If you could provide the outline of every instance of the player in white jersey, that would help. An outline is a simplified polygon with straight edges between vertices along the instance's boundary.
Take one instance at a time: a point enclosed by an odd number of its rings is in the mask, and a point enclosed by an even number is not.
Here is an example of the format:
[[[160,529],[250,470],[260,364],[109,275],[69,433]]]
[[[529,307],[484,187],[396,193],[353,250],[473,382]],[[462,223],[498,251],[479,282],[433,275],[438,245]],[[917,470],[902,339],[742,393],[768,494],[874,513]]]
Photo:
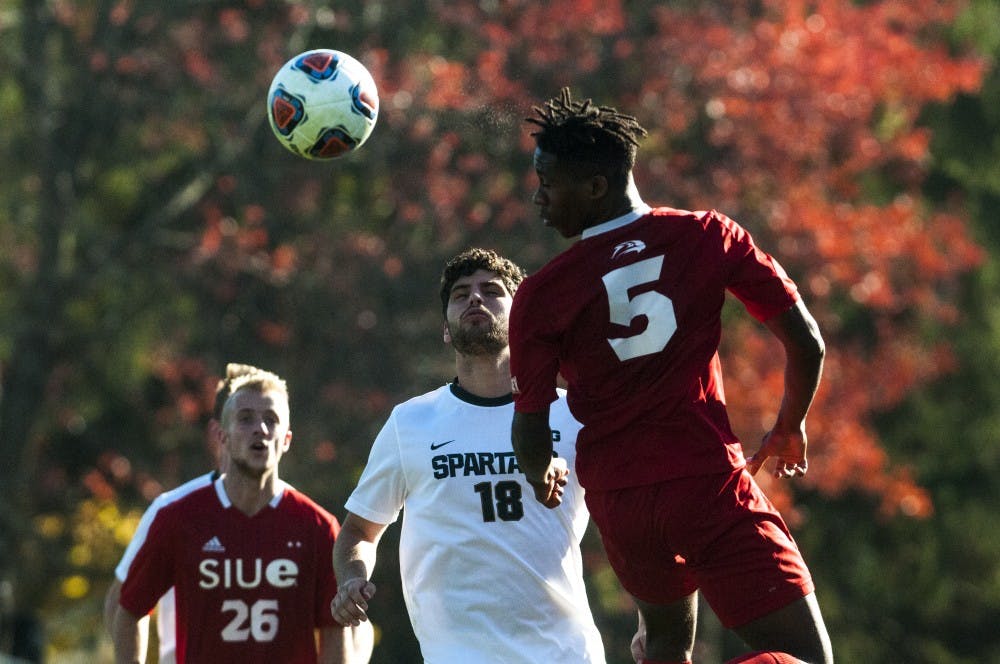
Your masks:
[[[115,577],[106,594],[104,609],[105,624],[110,634],[119,605],[120,591],[137,552],[144,542],[150,526],[160,509],[194,491],[210,484],[225,470],[224,448],[219,445],[219,426],[224,405],[230,393],[231,384],[234,379],[261,370],[254,366],[230,362],[226,367],[226,376],[217,383],[212,416],[208,424],[208,437],[218,458],[219,469],[198,477],[158,496],[145,511],[132,538],[115,570]],[[156,624],[160,664],[175,664],[176,636],[175,596],[172,587],[158,602],[156,614]],[[140,629],[143,638],[148,633],[145,617]]]
[[[425,661],[432,664],[604,663],[604,649],[586,598],[579,545],[588,521],[582,489],[566,472],[560,482],[561,510],[547,509],[532,497],[533,490],[518,467],[511,445],[512,401],[507,346],[507,318],[514,291],[524,275],[520,268],[491,251],[472,249],[454,258],[445,269],[441,284],[445,341],[456,349],[456,381],[396,406],[373,444],[367,467],[346,505],[348,512],[333,552],[339,588],[332,613],[343,625],[363,622],[376,587],[369,580],[374,567],[378,540],[403,510],[400,561],[404,600]],[[561,462],[573,466],[578,425],[562,399],[552,407],[553,447]]]

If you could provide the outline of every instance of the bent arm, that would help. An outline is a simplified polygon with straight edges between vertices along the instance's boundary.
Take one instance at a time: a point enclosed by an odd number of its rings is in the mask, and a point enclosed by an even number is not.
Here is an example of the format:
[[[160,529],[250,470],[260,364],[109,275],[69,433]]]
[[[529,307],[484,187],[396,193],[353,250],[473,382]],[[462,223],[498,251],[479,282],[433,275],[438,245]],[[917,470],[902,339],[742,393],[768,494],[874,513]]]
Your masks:
[[[106,594],[104,604],[104,621],[105,627],[109,635],[113,640],[115,635],[115,622],[117,613],[124,610],[119,603],[122,583],[116,576],[113,580]],[[147,615],[139,618],[137,624],[140,634],[144,639],[147,638],[149,627],[150,617]]]
[[[139,617],[133,614],[119,604],[114,614],[112,635],[114,643],[115,657],[116,664],[139,664],[146,661],[147,641],[145,630],[140,630],[140,621],[148,616]]]
[[[769,456],[778,457],[778,467],[775,474],[781,477],[802,475],[807,470],[805,421],[820,381],[825,354],[825,346],[817,323],[801,300],[785,312],[764,322],[767,327],[781,343],[784,349],[786,360],[783,398],[772,430],[766,435],[760,451],[748,460],[748,470],[754,474]]]
[[[357,626],[367,619],[368,600],[374,596],[375,586],[369,580],[376,562],[378,542],[388,525],[372,522],[348,511],[334,545],[333,562],[338,589],[332,609],[334,618],[343,625]]]
[[[549,407],[541,411],[529,413],[515,411],[512,423],[512,444],[520,469],[533,489],[537,500],[548,508],[555,508],[562,502],[563,488],[566,484],[566,477],[569,472],[563,460],[553,458],[552,433],[549,422]]]
[[[116,576],[107,590],[104,602],[104,621],[105,627],[109,635],[113,638],[114,634],[115,616],[119,606],[119,601],[122,583]]]
[[[825,345],[815,319],[800,299],[791,309],[766,321],[765,325],[777,337],[784,347],[786,358],[784,395],[776,423],[785,425],[788,429],[797,428],[804,422],[820,381],[825,354]]]
[[[549,408],[534,413],[514,412],[512,424],[512,444],[520,469],[531,484],[543,483],[552,458],[552,449],[551,431],[549,421]]]

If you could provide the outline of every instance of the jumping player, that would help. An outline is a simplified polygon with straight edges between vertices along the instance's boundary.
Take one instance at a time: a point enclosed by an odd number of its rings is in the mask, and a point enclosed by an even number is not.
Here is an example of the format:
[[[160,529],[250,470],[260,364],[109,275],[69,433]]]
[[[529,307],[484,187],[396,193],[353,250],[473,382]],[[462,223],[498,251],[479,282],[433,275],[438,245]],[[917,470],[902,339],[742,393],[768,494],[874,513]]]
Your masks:
[[[510,425],[513,411],[508,360],[507,322],[513,294],[523,277],[522,269],[491,251],[473,248],[453,258],[445,267],[440,286],[445,342],[454,348],[457,376],[450,384],[396,406],[373,444],[366,469],[346,505],[348,513],[335,548],[335,567],[340,584],[334,616],[345,625],[364,621],[376,587],[369,580],[375,565],[378,539],[403,510],[399,555],[405,603],[425,661],[429,664],[579,664],[604,662],[603,646],[590,611],[583,581],[580,544],[588,519],[579,483],[567,476],[579,427],[560,398],[553,404],[549,442],[558,456],[552,462],[559,470],[552,505],[565,502],[562,512],[551,511],[533,501],[510,446]]]
[[[278,661],[293,664],[368,662],[372,641],[371,629],[343,627],[333,619],[330,607],[337,588],[332,566],[332,549],[340,525],[334,517],[278,478],[279,461],[291,444],[287,387],[282,379],[269,372],[260,371],[234,380],[222,414],[221,440],[228,458],[227,475],[162,508],[156,515],[122,586],[114,628],[116,658],[119,663],[145,661],[137,625],[169,587],[175,587],[177,622],[177,662],[243,663],[257,661]]]
[[[649,207],[642,201],[632,175],[638,141],[646,132],[634,119],[611,108],[573,100],[567,88],[536,110],[534,164],[539,183],[533,199],[545,223],[567,238],[580,239],[520,285],[511,313],[510,346],[515,402],[513,441],[520,467],[546,498],[553,492],[560,471],[551,464],[550,405],[556,398],[557,373],[566,378],[570,409],[581,422],[576,470],[611,563],[624,587],[635,597],[646,631],[639,634],[641,662],[689,662],[694,644],[698,589],[721,620],[756,650],[780,651],[814,664],[830,664],[833,656],[808,569],[782,518],[751,478],[768,457],[775,457],[777,478],[801,477],[807,470],[805,420],[821,375],[824,345],[818,328],[788,276],[773,258],[759,249],[745,229],[720,213]],[[780,340],[785,352],[785,392],[776,420],[757,453],[747,461],[727,418],[718,350],[721,333],[721,309],[728,290]]]

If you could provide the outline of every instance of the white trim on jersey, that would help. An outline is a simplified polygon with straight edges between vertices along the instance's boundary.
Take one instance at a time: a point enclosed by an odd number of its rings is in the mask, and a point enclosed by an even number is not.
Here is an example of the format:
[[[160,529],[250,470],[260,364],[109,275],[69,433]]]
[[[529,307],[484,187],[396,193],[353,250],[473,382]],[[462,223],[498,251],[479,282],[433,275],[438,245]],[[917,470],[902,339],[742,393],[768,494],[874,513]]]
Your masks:
[[[434,664],[604,663],[603,645],[591,613],[583,580],[580,544],[589,519],[581,488],[571,474],[562,505],[552,511],[539,504],[519,468],[511,444],[512,401],[492,406],[457,397],[461,388],[446,386],[396,406],[376,439],[360,481],[345,505],[347,510],[367,520],[388,525],[403,513],[400,541],[400,562],[404,599],[426,663]],[[550,409],[555,451],[573,468],[576,435],[581,425],[571,417],[563,395]]]
[[[584,230],[581,235],[581,239],[585,239],[591,237],[625,226],[643,217],[653,210],[651,207],[645,203],[641,203],[628,213]]]
[[[137,553],[147,537],[149,529],[156,515],[162,508],[195,491],[210,484],[218,475],[216,470],[189,481],[169,491],[163,493],[153,500],[142,516],[135,532],[115,570],[116,578],[124,583],[129,568]]]
[[[223,484],[222,477],[218,477],[213,483],[217,495],[223,507],[227,509],[233,506],[231,500],[226,492]],[[291,486],[279,479],[276,485],[276,494],[268,503],[269,507],[276,508],[284,495],[285,488]]]
[[[145,541],[154,518],[162,508],[211,483],[219,475],[216,470],[189,481],[171,490],[157,496],[142,515],[136,530],[115,570],[115,576],[120,582],[124,583],[133,560]],[[156,625],[159,644],[160,662],[173,662],[176,648],[176,632],[174,595],[172,587],[158,602]]]

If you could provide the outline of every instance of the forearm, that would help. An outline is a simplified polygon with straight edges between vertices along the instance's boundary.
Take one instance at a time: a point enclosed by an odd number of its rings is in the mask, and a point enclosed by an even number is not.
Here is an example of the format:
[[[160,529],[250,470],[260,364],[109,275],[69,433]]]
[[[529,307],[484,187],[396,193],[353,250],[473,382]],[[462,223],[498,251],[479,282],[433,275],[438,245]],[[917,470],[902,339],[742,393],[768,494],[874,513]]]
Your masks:
[[[105,596],[104,609],[104,620],[105,628],[110,636],[114,638],[114,629],[115,617],[118,610],[121,587],[121,582],[116,577],[112,582]]]
[[[345,527],[341,530],[334,548],[333,562],[335,575],[339,584],[343,584],[352,579],[359,578],[367,580],[371,577],[377,558],[377,542],[368,541],[357,531],[345,523]]]
[[[370,659],[373,651],[374,637],[374,631],[370,622],[364,622],[357,626],[349,627],[330,627],[319,630],[318,649],[318,664],[366,664]]]
[[[116,664],[139,664],[145,662],[147,647],[147,636],[144,630],[140,629],[140,625],[145,623],[141,618],[134,615],[126,609],[119,605],[114,613],[112,629]]]
[[[766,323],[769,329],[778,337],[785,349],[786,363],[784,375],[784,393],[776,425],[786,429],[798,429],[806,417],[820,382],[825,354],[825,346],[816,322],[800,301],[789,311]]]
[[[520,470],[524,473],[528,481],[535,483],[543,482],[552,460],[552,435],[549,423],[549,413],[547,409],[534,413],[527,413],[515,412],[512,424],[512,444]]]

